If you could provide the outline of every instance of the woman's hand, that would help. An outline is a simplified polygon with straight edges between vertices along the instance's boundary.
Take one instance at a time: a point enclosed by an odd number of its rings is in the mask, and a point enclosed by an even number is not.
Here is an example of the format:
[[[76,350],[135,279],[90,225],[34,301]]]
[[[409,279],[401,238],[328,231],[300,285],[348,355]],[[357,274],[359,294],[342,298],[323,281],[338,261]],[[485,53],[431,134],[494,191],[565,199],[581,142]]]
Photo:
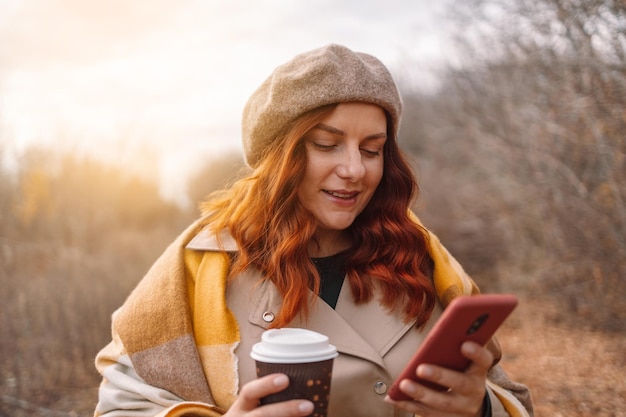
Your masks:
[[[242,387],[240,395],[224,416],[225,417],[290,417],[309,416],[313,411],[314,407],[312,402],[305,400],[294,400],[259,406],[260,399],[268,395],[282,391],[288,386],[289,380],[287,376],[283,374],[271,374],[249,382]]]
[[[458,372],[445,368],[427,364],[421,365],[417,368],[417,374],[420,378],[431,381],[450,388],[449,391],[435,391],[408,379],[403,380],[400,384],[400,390],[415,400],[413,401],[393,401],[388,397],[384,400],[395,406],[424,417],[473,417],[482,415],[482,405],[485,394],[486,379],[487,373],[493,362],[493,355],[485,348],[473,342],[465,342],[461,348],[462,354],[473,362],[465,372]]]

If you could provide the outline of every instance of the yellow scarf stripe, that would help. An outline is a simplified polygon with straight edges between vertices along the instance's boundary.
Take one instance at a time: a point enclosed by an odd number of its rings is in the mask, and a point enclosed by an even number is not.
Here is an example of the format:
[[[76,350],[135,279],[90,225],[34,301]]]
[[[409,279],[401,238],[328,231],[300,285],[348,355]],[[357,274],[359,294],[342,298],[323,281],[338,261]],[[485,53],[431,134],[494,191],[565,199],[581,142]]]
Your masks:
[[[225,297],[230,260],[228,254],[224,252],[204,252],[201,257],[197,256],[186,256],[187,266],[197,270],[196,277],[200,277],[195,283],[193,298],[193,310],[192,315],[193,319],[194,333],[198,346],[234,344],[240,340],[238,324],[235,317],[227,306]],[[198,261],[197,268],[193,267]]]

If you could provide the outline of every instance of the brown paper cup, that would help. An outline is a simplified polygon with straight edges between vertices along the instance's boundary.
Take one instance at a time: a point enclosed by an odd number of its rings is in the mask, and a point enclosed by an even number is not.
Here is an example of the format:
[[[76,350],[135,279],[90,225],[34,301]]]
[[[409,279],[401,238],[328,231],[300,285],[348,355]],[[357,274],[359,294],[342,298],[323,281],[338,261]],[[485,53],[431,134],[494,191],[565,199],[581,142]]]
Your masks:
[[[327,415],[334,358],[338,355],[336,347],[330,344],[327,336],[306,329],[292,328],[266,330],[262,335],[262,340],[253,346],[251,354],[256,363],[257,376],[261,377],[273,373],[282,373],[287,375],[290,381],[289,386],[284,390],[261,399],[261,404],[266,404],[295,399],[307,399],[314,403],[314,411],[310,416],[323,417]]]
[[[330,395],[330,387],[332,374],[333,358],[325,361],[308,363],[294,364],[267,363],[256,361],[257,369],[257,376],[259,377],[274,373],[282,373],[287,375],[290,381],[289,385],[284,391],[262,398],[261,403],[266,404],[294,399],[306,399],[312,401],[314,405],[314,410],[311,415],[317,417],[323,417],[327,416],[328,406]]]

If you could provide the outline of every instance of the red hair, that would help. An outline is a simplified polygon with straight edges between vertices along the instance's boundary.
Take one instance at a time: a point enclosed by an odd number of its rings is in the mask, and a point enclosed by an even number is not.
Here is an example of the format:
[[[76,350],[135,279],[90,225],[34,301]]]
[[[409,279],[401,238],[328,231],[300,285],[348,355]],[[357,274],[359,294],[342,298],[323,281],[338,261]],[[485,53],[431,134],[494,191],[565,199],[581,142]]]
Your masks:
[[[207,223],[216,231],[227,229],[239,245],[240,251],[231,268],[231,278],[249,267],[255,267],[269,280],[273,282],[283,297],[283,305],[271,327],[285,327],[300,313],[306,318],[309,312],[308,294],[310,290],[319,293],[319,275],[308,254],[308,246],[316,230],[315,218],[300,204],[297,194],[305,171],[307,156],[302,137],[335,109],[336,105],[328,105],[306,113],[289,125],[267,150],[260,164],[251,175],[234,183],[230,189],[212,194],[202,207]],[[384,146],[384,170],[382,180],[368,205],[349,228],[355,243],[348,251],[345,268],[355,302],[360,303],[372,300],[375,286],[380,286],[382,294],[381,303],[391,311],[402,306],[405,320],[416,319],[419,327],[429,319],[435,304],[436,296],[432,281],[432,261],[427,251],[427,232],[409,218],[409,208],[418,191],[417,181],[408,163],[398,146],[388,117],[388,139]]]

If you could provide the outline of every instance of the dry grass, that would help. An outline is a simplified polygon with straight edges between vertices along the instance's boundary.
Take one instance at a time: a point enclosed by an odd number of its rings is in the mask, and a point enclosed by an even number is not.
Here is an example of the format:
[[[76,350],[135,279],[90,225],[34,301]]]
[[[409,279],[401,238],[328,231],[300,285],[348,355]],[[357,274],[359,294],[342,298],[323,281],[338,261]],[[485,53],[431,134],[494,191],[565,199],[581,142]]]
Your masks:
[[[68,248],[55,242],[35,243],[20,241],[9,241],[2,247],[6,255],[0,257],[0,391],[0,417],[61,416],[91,416],[97,400],[97,389],[100,379],[94,366],[95,355],[110,339],[110,315],[121,303],[157,256],[175,235],[174,231],[156,228],[142,233],[119,230],[100,237],[101,247],[91,253],[83,248]]]
[[[577,328],[561,323],[556,320],[559,315],[553,304],[546,300],[522,299],[519,308],[500,331],[499,336],[505,355],[502,363],[512,378],[529,386],[533,395],[535,406],[535,415],[539,417],[611,417],[626,416],[626,355],[626,339],[623,334],[613,334],[590,330],[586,328]]]

